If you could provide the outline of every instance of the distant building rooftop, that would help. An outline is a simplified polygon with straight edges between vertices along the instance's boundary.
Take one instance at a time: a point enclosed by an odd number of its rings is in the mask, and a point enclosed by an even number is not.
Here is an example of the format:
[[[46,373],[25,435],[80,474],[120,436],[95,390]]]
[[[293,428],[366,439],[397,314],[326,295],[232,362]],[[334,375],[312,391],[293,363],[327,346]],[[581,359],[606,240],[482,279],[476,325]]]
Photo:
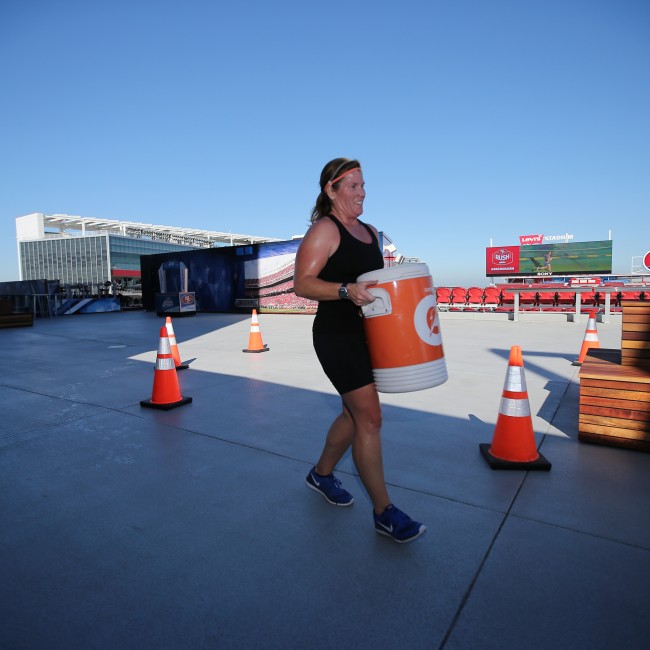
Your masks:
[[[102,232],[134,238],[147,239],[201,248],[209,248],[217,245],[242,245],[277,241],[281,241],[275,238],[215,231],[114,220],[57,214],[32,213],[16,219],[16,234],[18,240],[42,239],[52,235],[57,236],[66,235],[73,236],[83,235],[90,232]],[[51,228],[58,228],[58,233],[51,232]]]

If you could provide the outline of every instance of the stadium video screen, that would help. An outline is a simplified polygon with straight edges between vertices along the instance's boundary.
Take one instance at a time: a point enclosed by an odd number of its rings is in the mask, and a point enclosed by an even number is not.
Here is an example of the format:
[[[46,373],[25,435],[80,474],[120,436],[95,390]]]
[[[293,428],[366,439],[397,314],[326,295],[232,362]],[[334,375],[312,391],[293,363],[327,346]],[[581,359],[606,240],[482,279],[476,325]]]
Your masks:
[[[592,274],[612,274],[612,239],[602,241],[570,242],[498,247],[487,247],[486,252],[486,277],[519,275],[528,276],[544,276]]]

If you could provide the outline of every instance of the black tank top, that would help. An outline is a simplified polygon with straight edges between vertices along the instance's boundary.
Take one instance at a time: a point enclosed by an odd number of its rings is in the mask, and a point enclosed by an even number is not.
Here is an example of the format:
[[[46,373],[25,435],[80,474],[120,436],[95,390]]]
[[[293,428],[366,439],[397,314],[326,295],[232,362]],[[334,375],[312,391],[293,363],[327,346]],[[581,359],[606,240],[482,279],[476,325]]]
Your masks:
[[[333,214],[328,216],[337,225],[340,235],[340,243],[337,249],[327,262],[318,276],[320,279],[333,282],[355,282],[358,276],[367,272],[383,268],[384,264],[383,255],[379,248],[379,243],[373,229],[363,222],[359,222],[368,230],[373,240],[369,243],[365,243],[352,236]],[[350,300],[328,300],[319,302],[314,323],[314,331],[323,331],[338,332],[345,331],[352,327],[357,328],[361,326],[360,309]]]

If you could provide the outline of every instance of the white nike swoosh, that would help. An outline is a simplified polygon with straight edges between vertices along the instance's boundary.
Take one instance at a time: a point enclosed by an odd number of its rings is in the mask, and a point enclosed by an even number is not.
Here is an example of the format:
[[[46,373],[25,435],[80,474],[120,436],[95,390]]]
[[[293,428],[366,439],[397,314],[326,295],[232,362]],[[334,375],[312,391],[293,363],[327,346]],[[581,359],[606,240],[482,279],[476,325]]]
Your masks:
[[[378,521],[377,523],[388,532],[391,533],[393,532],[393,525],[387,526]]]
[[[311,475],[313,481],[316,486],[320,487],[320,483],[317,481],[313,473]]]

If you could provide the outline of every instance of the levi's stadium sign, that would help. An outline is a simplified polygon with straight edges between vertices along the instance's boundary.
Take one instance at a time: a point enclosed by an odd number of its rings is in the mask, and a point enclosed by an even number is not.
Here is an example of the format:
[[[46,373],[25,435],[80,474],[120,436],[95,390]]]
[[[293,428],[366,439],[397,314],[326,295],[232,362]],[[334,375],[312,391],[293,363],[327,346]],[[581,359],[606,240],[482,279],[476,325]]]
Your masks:
[[[650,251],[649,251],[644,255],[643,259],[643,263],[646,269],[650,271]]]
[[[552,242],[567,242],[573,240],[573,234],[566,233],[561,235],[550,235],[544,236],[543,234],[529,235],[519,235],[520,245],[534,245]]]

